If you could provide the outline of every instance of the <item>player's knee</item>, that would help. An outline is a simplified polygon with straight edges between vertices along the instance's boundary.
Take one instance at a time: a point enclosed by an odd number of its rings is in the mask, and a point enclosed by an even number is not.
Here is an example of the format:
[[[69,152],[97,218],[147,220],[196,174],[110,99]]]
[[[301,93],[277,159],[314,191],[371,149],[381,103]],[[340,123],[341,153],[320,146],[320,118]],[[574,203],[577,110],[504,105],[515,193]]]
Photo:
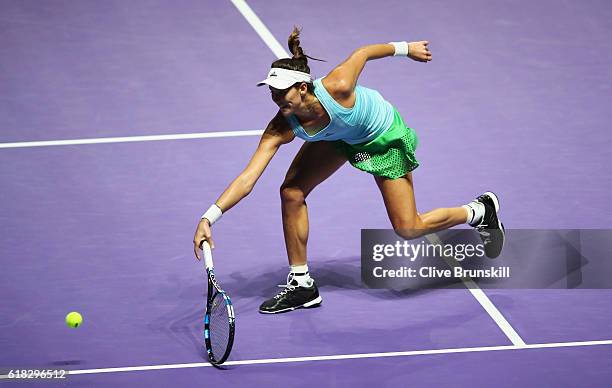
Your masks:
[[[298,187],[287,185],[283,185],[280,189],[280,194],[282,202],[288,204],[299,203],[303,203],[305,200],[305,194],[302,189]]]

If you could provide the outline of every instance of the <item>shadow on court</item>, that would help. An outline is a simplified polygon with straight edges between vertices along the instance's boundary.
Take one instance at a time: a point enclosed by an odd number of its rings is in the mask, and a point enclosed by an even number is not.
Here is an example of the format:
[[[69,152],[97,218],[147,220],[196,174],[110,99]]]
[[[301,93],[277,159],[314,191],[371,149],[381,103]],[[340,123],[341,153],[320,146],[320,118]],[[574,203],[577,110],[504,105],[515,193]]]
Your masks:
[[[435,288],[398,290],[382,289],[371,289],[364,285],[361,280],[360,257],[348,257],[334,260],[322,260],[314,258],[311,265],[311,275],[316,281],[319,288],[324,291],[334,289],[354,290],[383,299],[389,299],[389,295],[399,298],[415,296],[435,291]],[[277,266],[272,271],[264,272],[267,268],[262,268],[260,273],[252,273],[247,277],[244,272],[233,272],[223,280],[223,287],[234,297],[250,297],[257,296],[263,298],[269,298],[279,290],[278,285],[286,283],[287,271],[287,266]],[[455,281],[441,280],[434,284],[436,288],[444,288],[458,284]]]

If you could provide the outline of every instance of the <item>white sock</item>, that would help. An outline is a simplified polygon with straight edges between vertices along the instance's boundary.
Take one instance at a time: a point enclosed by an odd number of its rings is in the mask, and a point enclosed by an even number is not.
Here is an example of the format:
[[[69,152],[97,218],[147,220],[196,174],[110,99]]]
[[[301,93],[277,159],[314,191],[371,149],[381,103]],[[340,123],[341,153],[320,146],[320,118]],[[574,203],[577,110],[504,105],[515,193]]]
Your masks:
[[[295,265],[290,266],[290,276],[297,282],[299,286],[310,287],[312,286],[313,280],[310,276],[308,270],[308,264],[302,265]]]
[[[466,222],[472,226],[475,226],[479,224],[484,216],[485,212],[485,205],[477,201],[474,201],[462,206],[467,212]]]

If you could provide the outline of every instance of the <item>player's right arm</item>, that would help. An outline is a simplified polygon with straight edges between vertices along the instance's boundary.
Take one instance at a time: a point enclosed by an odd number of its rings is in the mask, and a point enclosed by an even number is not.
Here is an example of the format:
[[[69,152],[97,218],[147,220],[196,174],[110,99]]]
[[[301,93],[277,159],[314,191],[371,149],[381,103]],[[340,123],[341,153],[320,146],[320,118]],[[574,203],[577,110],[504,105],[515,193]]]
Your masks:
[[[234,179],[217,200],[215,204],[225,213],[251,192],[259,178],[281,145],[291,142],[295,137],[286,120],[279,111],[275,117],[269,123],[261,138],[257,148],[244,170]],[[203,218],[199,223],[194,236],[194,252],[197,258],[200,259],[199,244],[204,240],[208,240],[212,248],[214,246],[208,220]]]

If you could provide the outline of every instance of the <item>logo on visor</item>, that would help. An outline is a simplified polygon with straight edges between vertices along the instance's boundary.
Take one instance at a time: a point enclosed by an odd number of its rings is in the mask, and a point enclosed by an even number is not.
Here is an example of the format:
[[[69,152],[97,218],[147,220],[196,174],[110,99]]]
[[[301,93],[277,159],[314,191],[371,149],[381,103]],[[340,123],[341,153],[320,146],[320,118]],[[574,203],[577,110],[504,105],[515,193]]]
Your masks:
[[[277,76],[278,75],[274,72],[270,73],[269,77]]]

